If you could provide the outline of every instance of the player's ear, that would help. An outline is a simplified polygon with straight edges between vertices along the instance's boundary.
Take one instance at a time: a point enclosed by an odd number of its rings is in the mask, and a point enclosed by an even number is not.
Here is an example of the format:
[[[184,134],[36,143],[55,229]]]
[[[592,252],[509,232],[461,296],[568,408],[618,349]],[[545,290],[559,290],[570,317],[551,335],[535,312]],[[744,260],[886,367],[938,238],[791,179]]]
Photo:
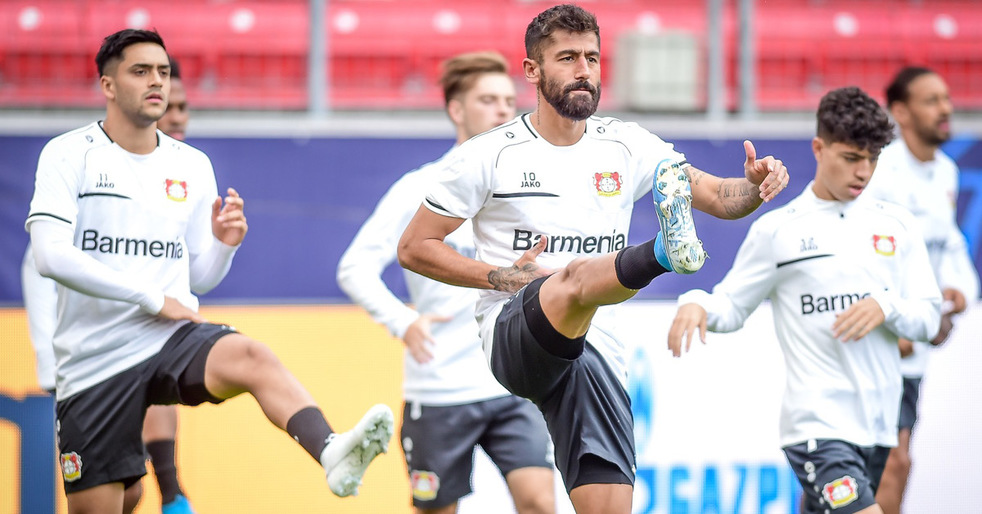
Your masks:
[[[522,63],[525,76],[528,82],[534,84],[538,84],[540,77],[540,65],[536,61],[529,58],[525,58]]]
[[[815,136],[812,141],[812,148],[814,156],[817,163],[820,159],[820,154],[822,150],[825,146],[825,141],[821,137]]]
[[[113,100],[115,97],[116,91],[114,79],[111,77],[106,75],[102,75],[99,82],[100,88],[107,100]]]
[[[464,107],[463,102],[455,98],[449,101],[447,105],[447,111],[450,118],[455,125],[459,125],[463,123],[464,119]]]

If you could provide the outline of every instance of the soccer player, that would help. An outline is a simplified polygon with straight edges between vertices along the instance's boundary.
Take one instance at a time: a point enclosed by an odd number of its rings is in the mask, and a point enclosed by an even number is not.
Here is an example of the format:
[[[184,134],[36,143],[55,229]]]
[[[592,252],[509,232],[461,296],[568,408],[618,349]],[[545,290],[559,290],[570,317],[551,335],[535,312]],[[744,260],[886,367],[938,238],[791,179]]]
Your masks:
[[[904,392],[900,410],[898,445],[891,451],[876,498],[887,514],[899,514],[911,464],[909,449],[911,433],[917,419],[919,390],[921,379],[926,369],[931,346],[943,343],[953,327],[953,317],[967,308],[969,301],[979,296],[979,278],[970,257],[965,239],[956,222],[956,202],[958,195],[958,167],[939,147],[951,137],[950,122],[952,106],[947,87],[942,77],[927,68],[909,67],[901,70],[886,89],[887,107],[899,127],[900,137],[884,148],[874,178],[870,183],[866,194],[907,207],[912,212],[925,239],[934,275],[941,289],[944,300],[940,330],[924,339],[900,340],[901,368],[904,379]]]
[[[54,280],[43,277],[37,272],[32,249],[29,243],[22,263],[21,276],[25,308],[29,322],[29,332],[36,358],[38,379],[42,388],[51,394],[55,395],[55,358],[52,337],[57,321],[57,284]],[[153,405],[148,408],[144,422],[143,438],[157,481],[160,493],[162,514],[193,514],[193,510],[180,484],[175,457],[175,442],[177,431],[177,409],[175,405]],[[189,117],[186,91],[175,59],[170,58],[170,75],[171,89],[165,114],[157,123],[158,128],[170,137],[180,141],[184,140]]]
[[[737,331],[765,297],[771,299],[776,333],[786,361],[787,376],[780,421],[780,443],[804,490],[803,513],[879,513],[874,497],[889,449],[897,444],[896,426],[902,387],[896,337],[919,339],[935,334],[939,323],[941,298],[936,282],[922,271],[930,267],[924,242],[909,211],[862,193],[872,175],[881,149],[892,139],[892,126],[884,110],[860,89],[852,87],[832,90],[822,98],[817,113],[817,134],[811,142],[817,165],[814,180],[789,204],[765,214],[753,223],[727,275],[708,293],[697,289],[683,294],[668,337],[668,346],[676,357],[689,348],[696,331],[705,343],[705,331],[724,332]]]
[[[550,440],[542,416],[531,402],[508,393],[492,376],[484,357],[473,312],[478,294],[473,289],[450,286],[407,271],[405,277],[415,310],[403,304],[384,284],[380,273],[396,259],[398,240],[449,156],[453,149],[441,158],[401,177],[386,193],[341,258],[337,271],[338,283],[349,296],[405,343],[404,374],[404,411],[401,437],[417,513],[456,513],[458,500],[470,492],[474,450],[479,444],[504,475],[519,514],[555,512],[555,505]],[[457,130],[456,146],[515,117],[515,88],[502,55],[495,53],[461,54],[445,62],[441,80],[447,113]],[[468,222],[447,237],[446,242],[467,256],[474,253],[473,232]]]
[[[576,5],[560,5],[541,12],[526,28],[525,79],[536,86],[539,101],[536,109],[466,142],[453,152],[439,182],[433,184],[399,243],[399,263],[412,271],[450,284],[482,289],[476,312],[485,352],[494,376],[509,392],[532,400],[543,413],[555,446],[555,461],[577,513],[630,513],[635,471],[634,439],[623,346],[610,308],[601,307],[627,300],[659,275],[668,271],[697,272],[706,257],[691,220],[691,205],[722,218],[746,215],[787,186],[787,169],[771,156],[757,161],[752,143],[746,142],[745,178],[720,179],[690,166],[672,146],[637,125],[594,116],[600,96],[600,37],[596,17]],[[626,245],[633,203],[653,187],[661,229],[656,239],[631,247]],[[444,240],[468,219],[472,219],[476,250],[474,258],[460,253]]]
[[[156,130],[156,122],[165,112],[170,89],[169,62],[163,41],[156,32],[128,29],[107,36],[95,58],[107,104],[105,119],[53,138],[40,153],[33,199],[27,221],[39,273],[58,282],[58,315],[53,340],[57,362],[57,414],[60,461],[70,512],[130,512],[139,498],[139,481],[145,471],[142,429],[145,409],[151,404],[184,404],[217,403],[246,391],[253,395],[270,421],[288,433],[325,468],[330,489],[339,496],[354,494],[371,459],[385,450],[392,433],[392,413],[385,405],[374,406],[350,432],[335,434],[311,396],[266,346],[226,326],[207,323],[197,312],[196,293],[206,292],[221,281],[247,231],[243,199],[230,187],[224,200],[219,197],[212,165],[205,154]]]

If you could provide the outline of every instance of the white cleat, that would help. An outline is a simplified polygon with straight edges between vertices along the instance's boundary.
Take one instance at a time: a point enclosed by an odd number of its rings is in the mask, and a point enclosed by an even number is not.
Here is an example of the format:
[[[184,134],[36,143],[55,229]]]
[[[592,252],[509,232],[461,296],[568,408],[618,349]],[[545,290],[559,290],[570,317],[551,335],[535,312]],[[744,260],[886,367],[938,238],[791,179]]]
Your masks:
[[[325,470],[328,484],[332,492],[339,497],[357,495],[361,480],[367,468],[376,456],[387,451],[389,442],[394,432],[394,418],[391,409],[382,403],[370,408],[353,429],[340,434],[332,434],[320,457],[320,461]]]
[[[659,163],[656,170],[652,192],[661,230],[665,250],[674,272],[684,274],[696,273],[702,267],[708,255],[697,235],[691,212],[692,196],[689,178],[678,163],[665,159]]]

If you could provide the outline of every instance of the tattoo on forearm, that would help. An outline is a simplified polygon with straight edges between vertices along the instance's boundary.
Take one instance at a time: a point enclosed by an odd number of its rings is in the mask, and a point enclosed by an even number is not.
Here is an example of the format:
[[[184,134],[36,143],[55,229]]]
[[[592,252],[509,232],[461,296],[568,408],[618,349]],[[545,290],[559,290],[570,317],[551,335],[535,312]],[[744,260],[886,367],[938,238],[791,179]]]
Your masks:
[[[727,214],[736,217],[742,217],[752,212],[762,203],[757,186],[745,179],[725,179],[721,181],[717,194]]]
[[[538,271],[539,267],[534,263],[529,263],[524,265],[520,268],[515,265],[508,267],[501,267],[488,273],[488,282],[492,285],[494,290],[514,293],[532,281],[539,277]]]
[[[701,180],[706,173],[691,166],[690,166],[684,170],[688,176],[692,186],[698,185]]]

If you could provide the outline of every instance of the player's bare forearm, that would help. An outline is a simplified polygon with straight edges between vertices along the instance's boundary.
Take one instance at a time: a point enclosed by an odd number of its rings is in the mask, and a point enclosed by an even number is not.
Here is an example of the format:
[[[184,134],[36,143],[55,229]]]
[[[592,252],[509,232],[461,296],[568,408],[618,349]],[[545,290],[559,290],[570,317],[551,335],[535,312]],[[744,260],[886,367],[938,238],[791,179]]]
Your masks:
[[[751,213],[759,207],[763,201],[760,196],[759,187],[745,178],[720,178],[691,166],[685,170],[689,176],[692,189],[693,201],[693,206],[697,209],[722,219],[735,219],[743,217]]]
[[[728,219],[735,219],[743,217],[755,211],[763,202],[759,194],[759,187],[745,178],[728,178],[721,181],[717,195],[726,214],[718,217]]]
[[[493,288],[488,279],[489,274],[497,268],[490,265],[464,256],[440,240],[434,239],[407,240],[401,241],[398,251],[398,258],[400,265],[404,268],[432,279],[452,285],[482,289],[489,289]]]

